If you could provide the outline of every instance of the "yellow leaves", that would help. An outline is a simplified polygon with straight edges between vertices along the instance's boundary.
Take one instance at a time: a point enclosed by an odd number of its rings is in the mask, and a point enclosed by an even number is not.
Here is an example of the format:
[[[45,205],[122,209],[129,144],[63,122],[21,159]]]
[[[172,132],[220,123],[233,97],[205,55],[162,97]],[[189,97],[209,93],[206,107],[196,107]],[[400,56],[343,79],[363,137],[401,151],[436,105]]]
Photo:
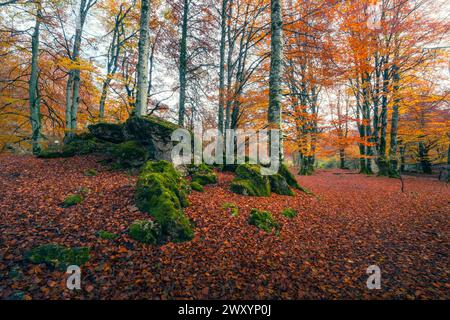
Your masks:
[[[93,64],[85,60],[79,58],[75,61],[66,57],[62,57],[64,58],[60,58],[57,62],[57,65],[61,67],[62,68],[69,70],[76,70],[93,72],[97,71]]]

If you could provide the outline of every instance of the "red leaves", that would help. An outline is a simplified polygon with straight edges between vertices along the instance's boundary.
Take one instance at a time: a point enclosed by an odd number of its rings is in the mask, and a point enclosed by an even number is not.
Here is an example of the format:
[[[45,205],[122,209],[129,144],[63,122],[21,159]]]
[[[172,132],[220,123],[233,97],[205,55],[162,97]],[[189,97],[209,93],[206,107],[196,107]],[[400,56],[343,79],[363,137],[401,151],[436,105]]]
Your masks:
[[[401,194],[398,180],[354,175],[337,175],[325,172],[309,177],[301,177],[301,183],[312,190],[318,197],[309,197],[300,192],[293,197],[275,195],[265,198],[239,196],[228,191],[232,174],[219,173],[219,184],[205,187],[205,193],[193,193],[190,197],[191,205],[185,212],[196,224],[196,236],[193,241],[179,244],[170,243],[160,247],[142,245],[131,240],[126,233],[127,226],[134,220],[149,218],[133,208],[134,187],[135,179],[123,173],[105,171],[92,156],[67,160],[39,160],[29,157],[4,157],[0,158],[0,269],[2,276],[0,282],[0,298],[7,298],[18,292],[25,292],[24,299],[39,299],[94,298],[111,299],[236,298],[240,299],[347,298],[445,298],[448,291],[445,241],[449,192],[442,183],[426,179],[406,178],[407,194]],[[69,292],[65,287],[66,273],[49,270],[45,265],[31,265],[23,263],[23,255],[31,246],[51,242],[72,246],[90,246],[92,258],[82,270],[82,290],[77,293]],[[271,211],[282,227],[280,235],[267,234],[248,224],[248,215],[252,208]],[[376,292],[365,290],[366,268],[377,263],[382,270],[383,290]],[[82,204],[65,210],[58,206],[62,198],[82,186],[91,191]],[[101,229],[120,235],[116,240],[101,240],[95,235]],[[235,203],[239,208],[239,215],[232,217],[223,207],[223,203]],[[288,207],[298,210],[299,214],[295,219],[287,219],[279,213]],[[82,172],[93,167],[100,173],[97,177],[85,177]],[[11,272],[17,267],[23,275],[14,277]],[[25,171],[21,176],[12,178],[11,173]]]

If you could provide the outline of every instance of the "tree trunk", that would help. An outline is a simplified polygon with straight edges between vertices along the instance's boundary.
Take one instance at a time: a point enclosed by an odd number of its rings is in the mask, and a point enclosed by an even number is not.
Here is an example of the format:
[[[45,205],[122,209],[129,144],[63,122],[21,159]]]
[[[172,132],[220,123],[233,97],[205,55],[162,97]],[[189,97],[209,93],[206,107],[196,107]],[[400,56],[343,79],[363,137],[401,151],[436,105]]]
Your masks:
[[[432,166],[431,162],[429,158],[428,152],[428,148],[426,146],[424,142],[419,142],[419,157],[422,170],[423,173],[426,174],[432,174]]]
[[[382,101],[381,118],[380,139],[378,151],[379,152],[378,157],[379,175],[387,176],[389,171],[388,166],[386,154],[386,149],[387,141],[386,137],[387,133],[388,115],[388,105],[389,81],[389,71],[386,66],[383,72],[383,88]]]
[[[189,0],[184,0],[183,15],[182,30],[182,34],[180,46],[180,55],[179,78],[180,87],[179,104],[179,116],[178,123],[180,126],[184,126],[185,116],[186,88],[187,64],[187,32],[188,26],[189,4]]]
[[[38,92],[38,88],[39,66],[38,66],[40,34],[40,25],[42,17],[41,7],[41,3],[37,1],[37,8],[34,32],[32,38],[32,47],[31,70],[31,74],[29,82],[29,97],[30,115],[30,119],[32,131],[32,151],[34,155],[40,154],[41,150],[40,142],[41,136],[41,123],[40,104],[40,100]]]
[[[282,11],[281,0],[271,0],[271,61],[270,66],[269,89],[269,97],[268,120],[270,128],[281,130],[281,125],[282,81],[283,48],[282,35]],[[278,141],[280,148],[279,160],[282,160],[282,154],[281,131],[280,133],[280,141]]]
[[[220,52],[220,56],[219,79],[219,98],[218,121],[218,129],[220,133],[224,133],[224,118],[225,96],[225,55],[226,43],[227,13],[226,15],[228,0],[222,0],[221,23],[221,29]]]
[[[395,64],[393,67],[393,77],[394,87],[393,85],[394,102],[391,122],[390,143],[389,160],[390,158],[389,167],[389,176],[395,178],[399,177],[397,153],[398,153],[398,133],[399,111],[399,104],[400,100],[398,95],[399,87],[399,83],[400,79],[398,67]]]
[[[136,107],[135,114],[138,116],[143,116],[147,114],[148,102],[148,91],[149,59],[150,41],[149,34],[150,12],[150,0],[142,0],[141,9],[140,26],[138,48],[137,80],[136,95]]]

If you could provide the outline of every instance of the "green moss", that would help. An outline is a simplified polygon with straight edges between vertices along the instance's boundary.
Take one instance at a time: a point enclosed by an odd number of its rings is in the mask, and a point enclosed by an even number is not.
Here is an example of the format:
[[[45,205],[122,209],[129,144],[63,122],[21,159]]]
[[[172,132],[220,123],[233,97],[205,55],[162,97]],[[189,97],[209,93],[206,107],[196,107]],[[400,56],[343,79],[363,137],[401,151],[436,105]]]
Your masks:
[[[277,222],[275,220],[270,212],[266,211],[262,211],[255,209],[254,208],[251,212],[249,220],[249,224],[253,225],[264,231],[269,233],[273,231],[274,229],[277,233],[281,229],[281,225]]]
[[[295,210],[291,208],[287,208],[282,211],[282,215],[288,218],[293,218],[297,216],[298,214],[299,213]]]
[[[66,270],[67,266],[74,265],[81,266],[85,264],[90,258],[89,253],[89,248],[85,247],[77,248],[69,248],[56,244],[48,244],[46,245],[39,246],[32,249],[26,253],[25,258],[32,263],[37,264],[44,263],[52,267],[56,268],[60,270]]]
[[[129,228],[129,233],[130,237],[137,241],[148,244],[156,244],[160,236],[160,230],[157,224],[150,220],[138,220],[133,222]]]
[[[194,190],[200,192],[204,192],[204,189],[202,185],[197,182],[192,182],[191,185],[192,190]]]
[[[217,183],[217,178],[216,174],[212,173],[206,174],[201,173],[197,173],[193,175],[192,180],[192,181],[204,186],[206,185],[213,184]]]
[[[222,208],[226,210],[230,210],[231,212],[231,216],[234,217],[238,216],[239,214],[239,209],[236,204],[232,203],[224,203],[222,206]]]
[[[107,231],[102,230],[97,233],[97,235],[98,237],[105,240],[113,240],[119,237],[118,235]]]
[[[119,123],[120,124],[110,123],[98,123],[90,126],[88,128],[91,134],[92,135],[101,140],[113,143],[121,143],[125,141],[124,129],[124,125]]]
[[[261,175],[261,170],[258,165],[242,164],[237,167],[236,172],[236,176],[235,180],[231,183],[231,189],[234,193],[251,196],[270,196],[270,186],[269,177]]]
[[[283,195],[294,196],[294,193],[290,188],[285,178],[279,174],[275,174],[277,175],[273,175],[269,176],[271,191],[277,194]]]
[[[117,165],[121,168],[128,168],[139,167],[143,165],[147,161],[149,157],[149,153],[146,148],[136,141],[126,141],[115,146],[112,150],[112,154],[114,158]]]
[[[285,178],[286,181],[288,185],[294,188],[299,189],[300,189],[300,186],[297,181],[294,175],[293,175],[285,164],[281,164],[279,171],[279,175],[280,175]]]
[[[144,116],[146,117],[142,117],[142,118],[151,123],[162,128],[164,128],[169,131],[174,131],[180,128],[178,125],[172,123],[160,118],[152,116]]]
[[[158,162],[148,162],[143,168],[138,180],[135,199],[138,207],[141,211],[149,213],[161,227],[161,237],[160,241],[165,241],[167,240],[177,242],[189,240],[193,238],[194,234],[191,222],[183,213],[182,208],[188,205],[187,194],[187,183],[173,167],[173,165],[165,161]]]
[[[79,194],[74,194],[67,196],[64,200],[62,204],[63,207],[66,208],[77,205],[83,201],[83,196]]]
[[[98,172],[94,169],[88,169],[84,171],[84,175],[89,177],[93,177],[97,176]]]

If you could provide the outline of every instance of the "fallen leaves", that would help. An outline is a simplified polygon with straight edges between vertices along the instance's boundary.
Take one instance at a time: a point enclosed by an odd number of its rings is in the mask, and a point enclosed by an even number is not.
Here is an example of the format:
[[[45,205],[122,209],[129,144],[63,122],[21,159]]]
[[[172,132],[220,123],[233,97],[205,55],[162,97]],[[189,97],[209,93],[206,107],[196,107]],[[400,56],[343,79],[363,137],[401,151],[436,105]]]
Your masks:
[[[184,211],[196,224],[194,241],[178,244],[170,243],[160,247],[143,245],[130,240],[126,231],[131,221],[148,218],[147,214],[139,212],[133,203],[136,178],[123,173],[104,170],[95,157],[77,157],[70,159],[41,160],[30,157],[0,156],[0,298],[8,298],[22,292],[23,299],[150,299],[199,298],[221,299],[228,298],[246,299],[393,298],[449,299],[448,268],[448,189],[441,183],[427,179],[405,178],[408,193],[401,194],[397,180],[356,175],[335,175],[331,172],[323,172],[300,180],[303,185],[313,191],[318,197],[310,197],[298,191],[295,197],[273,195],[267,198],[246,197],[231,193],[228,187],[234,175],[219,172],[219,184],[205,187],[205,193],[193,193],[190,197],[191,206]],[[65,286],[66,274],[50,269],[44,265],[30,265],[23,260],[23,254],[33,246],[47,243],[57,243],[67,246],[87,246],[91,248],[91,260],[82,270],[82,292],[69,292]],[[252,208],[270,211],[282,227],[280,235],[268,234],[247,223]],[[378,263],[382,271],[382,291],[367,291],[365,286],[367,266]],[[83,203],[64,210],[58,206],[64,198],[82,187],[91,190]],[[120,236],[110,241],[103,241],[97,235],[98,230],[107,230]],[[234,203],[239,209],[239,215],[232,217],[223,207],[224,203]],[[289,207],[298,211],[299,215],[291,220],[280,213]],[[99,173],[94,177],[86,177],[83,172],[91,167]],[[13,270],[24,277],[11,277]]]

